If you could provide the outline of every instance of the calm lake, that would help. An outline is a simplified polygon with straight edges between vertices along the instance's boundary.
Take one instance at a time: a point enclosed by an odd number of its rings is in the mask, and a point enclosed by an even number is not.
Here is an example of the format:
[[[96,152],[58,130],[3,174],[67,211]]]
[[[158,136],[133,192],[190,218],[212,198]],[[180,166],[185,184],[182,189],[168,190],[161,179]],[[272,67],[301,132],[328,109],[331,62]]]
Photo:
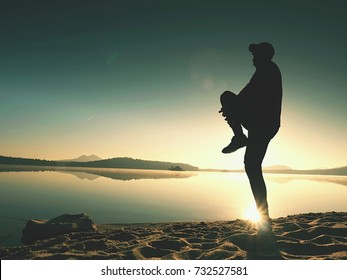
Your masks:
[[[43,168],[15,167],[4,168],[0,167],[0,239],[1,245],[14,245],[19,243],[21,232],[28,220],[33,218],[50,219],[65,213],[87,213],[97,224],[116,223],[136,223],[186,221],[232,220],[239,218],[244,219],[247,211],[255,206],[246,175],[242,173],[160,171],[139,170],[72,168],[68,169],[60,168],[53,170]],[[347,176],[289,175],[268,174],[264,176],[267,183],[270,214],[273,218],[294,214],[312,212],[347,211]]]

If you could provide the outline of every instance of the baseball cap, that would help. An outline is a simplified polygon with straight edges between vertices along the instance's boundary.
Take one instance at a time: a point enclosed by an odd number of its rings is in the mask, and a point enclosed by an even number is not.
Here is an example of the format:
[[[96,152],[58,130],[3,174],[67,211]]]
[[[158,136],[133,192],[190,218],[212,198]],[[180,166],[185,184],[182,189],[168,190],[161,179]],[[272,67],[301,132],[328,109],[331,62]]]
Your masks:
[[[271,58],[274,56],[275,52],[273,47],[272,44],[271,44],[267,42],[261,42],[263,43],[255,44],[253,43],[249,45],[249,51],[253,53],[254,54],[260,54],[268,57]]]

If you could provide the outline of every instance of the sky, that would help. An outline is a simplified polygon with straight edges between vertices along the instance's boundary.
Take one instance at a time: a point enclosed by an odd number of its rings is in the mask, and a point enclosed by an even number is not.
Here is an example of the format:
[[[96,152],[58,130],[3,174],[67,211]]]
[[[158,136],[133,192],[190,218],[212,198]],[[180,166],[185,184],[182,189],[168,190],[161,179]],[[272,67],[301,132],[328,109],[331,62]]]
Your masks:
[[[244,148],[227,156],[220,152],[229,142],[232,136],[231,130],[218,112],[220,108],[219,95],[227,89],[238,93],[249,81],[255,70],[248,47],[249,43],[272,42],[276,52],[274,60],[281,69],[284,89],[281,129],[270,144],[263,166],[284,165],[299,169],[328,168],[346,166],[347,104],[345,69],[347,42],[345,31],[347,21],[345,15],[347,5],[342,1],[204,1],[134,1],[66,1],[14,1],[10,4],[3,4],[0,20],[1,37],[0,52],[0,155],[54,160],[75,158],[81,155],[95,154],[102,158],[124,157],[187,163],[203,168],[235,169],[243,167]]]

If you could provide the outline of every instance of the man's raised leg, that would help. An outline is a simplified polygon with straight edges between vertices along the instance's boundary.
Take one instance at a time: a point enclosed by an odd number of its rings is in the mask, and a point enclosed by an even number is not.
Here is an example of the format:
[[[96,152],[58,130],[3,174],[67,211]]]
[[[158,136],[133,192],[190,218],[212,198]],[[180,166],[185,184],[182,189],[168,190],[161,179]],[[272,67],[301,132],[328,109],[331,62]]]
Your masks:
[[[229,91],[225,91],[221,96],[220,99],[222,107],[220,111],[231,128],[232,128],[234,135],[229,145],[225,147],[222,151],[224,153],[231,153],[247,145],[247,138],[244,134],[242,128],[240,120],[240,112],[239,114],[240,105],[238,100],[237,95]]]

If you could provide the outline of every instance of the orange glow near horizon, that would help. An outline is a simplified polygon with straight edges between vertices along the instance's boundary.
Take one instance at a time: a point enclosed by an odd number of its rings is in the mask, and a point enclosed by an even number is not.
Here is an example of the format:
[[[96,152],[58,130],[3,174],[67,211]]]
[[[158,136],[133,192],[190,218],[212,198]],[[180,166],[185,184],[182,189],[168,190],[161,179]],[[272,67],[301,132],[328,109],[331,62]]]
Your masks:
[[[241,149],[230,155],[221,154],[221,150],[229,143],[232,136],[231,130],[216,111],[211,110],[218,105],[204,109],[208,113],[202,117],[203,112],[199,111],[192,115],[182,119],[164,115],[162,120],[151,119],[147,122],[141,121],[136,125],[125,124],[123,130],[109,130],[117,116],[113,114],[91,120],[88,126],[73,126],[69,134],[58,131],[60,135],[54,135],[53,124],[46,136],[43,132],[25,139],[16,135],[9,140],[3,139],[1,143],[4,151],[0,154],[5,156],[59,160],[94,154],[104,159],[116,157],[129,157],[150,160],[165,161],[190,164],[203,169],[207,168],[222,169],[243,169],[243,160],[245,149]],[[312,127],[311,122],[285,111],[281,129],[271,142],[263,162],[263,167],[278,165],[285,165],[295,169],[333,168],[346,165],[344,155],[341,151],[344,147],[344,138],[321,132],[328,129],[325,125],[319,129],[307,129]],[[139,146],[139,136],[142,140]]]

